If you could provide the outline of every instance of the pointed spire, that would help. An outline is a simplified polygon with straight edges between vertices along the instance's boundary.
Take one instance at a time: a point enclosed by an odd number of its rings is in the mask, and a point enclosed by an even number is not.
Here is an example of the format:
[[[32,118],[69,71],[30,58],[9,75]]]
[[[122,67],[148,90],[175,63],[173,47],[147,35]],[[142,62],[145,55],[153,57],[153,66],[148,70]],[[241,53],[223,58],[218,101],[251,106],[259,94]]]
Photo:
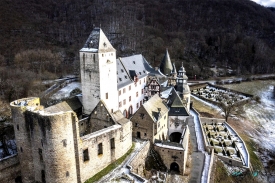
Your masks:
[[[168,77],[171,73],[173,69],[173,68],[170,58],[168,51],[168,49],[166,49],[166,52],[162,61],[160,65],[160,70],[164,75],[168,75]]]
[[[94,28],[83,47],[80,51],[84,51],[99,52],[111,52],[115,51],[115,50],[104,33],[101,29],[102,28],[95,27],[97,28]]]
[[[175,63],[173,63],[173,68],[172,73],[176,75],[177,75],[177,71],[175,65]]]

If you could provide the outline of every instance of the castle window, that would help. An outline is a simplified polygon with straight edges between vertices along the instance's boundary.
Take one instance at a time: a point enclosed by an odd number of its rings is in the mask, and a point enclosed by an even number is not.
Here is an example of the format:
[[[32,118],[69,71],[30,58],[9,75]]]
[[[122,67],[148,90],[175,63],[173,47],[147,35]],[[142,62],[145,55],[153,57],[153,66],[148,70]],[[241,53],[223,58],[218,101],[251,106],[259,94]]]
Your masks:
[[[42,183],[46,183],[46,181],[45,176],[46,178],[45,174],[45,170],[41,170],[41,175]]]
[[[126,91],[126,88],[123,88],[123,93],[127,92]]]
[[[113,137],[110,141],[110,143],[111,149],[115,149],[115,139]]]
[[[126,103],[126,99],[123,100],[123,105],[127,104]]]
[[[139,103],[137,103],[136,106],[137,110],[139,107]]]
[[[138,127],[138,123],[135,123],[135,127]]]
[[[136,97],[138,97],[138,92],[136,92]]]
[[[69,171],[66,171],[66,177],[69,177]]]
[[[102,54],[102,57],[104,57],[104,54]]]
[[[138,73],[141,75],[141,72]]]
[[[135,61],[132,62],[135,64]]]
[[[111,109],[111,113],[113,113],[113,109]]]
[[[19,132],[19,125],[17,123],[17,129]]]
[[[142,99],[140,102],[140,106],[142,106]]]
[[[20,146],[20,151],[23,152],[23,148],[21,147]]]
[[[141,94],[143,94],[144,90],[143,88],[141,91]]]
[[[108,99],[108,93],[104,94],[106,95],[106,99]]]
[[[122,107],[122,103],[120,101],[119,103],[119,107]]]
[[[141,84],[141,80],[139,80],[139,84]]]
[[[121,72],[124,72],[123,68],[122,70],[121,68]]]
[[[165,114],[164,119],[166,119],[166,115]]]
[[[83,150],[83,160],[84,162],[89,160],[89,154],[88,149],[84,149],[86,150]]]
[[[102,143],[101,143],[99,144],[98,145],[98,155],[104,154],[103,153]]]
[[[127,79],[127,76],[125,74],[125,79]]]
[[[119,90],[119,97],[121,94],[121,90]]]
[[[43,161],[43,156],[41,147],[40,149],[39,147],[38,151],[40,159],[40,161]]]
[[[67,145],[67,140],[65,139],[62,140],[63,144],[63,147],[66,147]],[[88,121],[87,120],[87,122],[88,122]]]
[[[147,136],[146,132],[145,134],[144,132],[144,136]]]
[[[129,103],[131,100],[131,96],[129,96]]]

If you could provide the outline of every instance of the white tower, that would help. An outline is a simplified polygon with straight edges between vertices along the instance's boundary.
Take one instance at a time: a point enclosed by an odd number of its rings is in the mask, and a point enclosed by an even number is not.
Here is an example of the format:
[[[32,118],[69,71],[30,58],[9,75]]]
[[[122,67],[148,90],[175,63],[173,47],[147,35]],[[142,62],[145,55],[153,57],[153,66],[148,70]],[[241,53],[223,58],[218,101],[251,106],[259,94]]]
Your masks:
[[[86,42],[84,46],[80,51],[80,64],[81,72],[82,96],[84,111],[85,115],[91,113],[101,98],[104,101],[109,111],[114,111],[118,110],[118,103],[117,80],[116,55],[116,51],[110,43],[106,36],[100,28],[95,28],[91,33]]]
[[[188,111],[190,111],[190,98],[191,94],[190,89],[187,82],[188,78],[186,75],[186,73],[185,69],[182,63],[182,67],[181,67],[178,72],[177,85],[177,91],[178,91],[182,94],[183,100],[183,102],[186,106]]]

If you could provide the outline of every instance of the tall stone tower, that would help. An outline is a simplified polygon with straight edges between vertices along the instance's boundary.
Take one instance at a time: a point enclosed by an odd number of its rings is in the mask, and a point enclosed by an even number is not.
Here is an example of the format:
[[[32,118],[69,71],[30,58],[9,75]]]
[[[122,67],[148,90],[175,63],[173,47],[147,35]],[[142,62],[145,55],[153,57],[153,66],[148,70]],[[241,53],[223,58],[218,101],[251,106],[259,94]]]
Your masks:
[[[117,79],[116,51],[113,47],[106,36],[100,28],[95,28],[91,33],[82,49],[80,51],[80,56],[81,78],[84,113],[87,114],[91,113],[99,101],[100,99],[104,101],[106,105],[111,112],[118,110],[118,102]]]

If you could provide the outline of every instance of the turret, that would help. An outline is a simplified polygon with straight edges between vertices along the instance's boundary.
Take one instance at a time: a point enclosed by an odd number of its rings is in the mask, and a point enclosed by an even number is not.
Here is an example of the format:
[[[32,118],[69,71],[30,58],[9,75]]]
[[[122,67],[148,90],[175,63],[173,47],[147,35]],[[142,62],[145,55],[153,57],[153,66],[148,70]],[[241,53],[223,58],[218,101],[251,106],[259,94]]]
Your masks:
[[[190,109],[190,96],[191,94],[190,89],[187,82],[188,78],[186,75],[186,72],[184,67],[183,66],[183,62],[182,65],[178,72],[177,85],[177,91],[182,94],[183,99],[182,99],[183,101],[186,105],[188,112]]]

